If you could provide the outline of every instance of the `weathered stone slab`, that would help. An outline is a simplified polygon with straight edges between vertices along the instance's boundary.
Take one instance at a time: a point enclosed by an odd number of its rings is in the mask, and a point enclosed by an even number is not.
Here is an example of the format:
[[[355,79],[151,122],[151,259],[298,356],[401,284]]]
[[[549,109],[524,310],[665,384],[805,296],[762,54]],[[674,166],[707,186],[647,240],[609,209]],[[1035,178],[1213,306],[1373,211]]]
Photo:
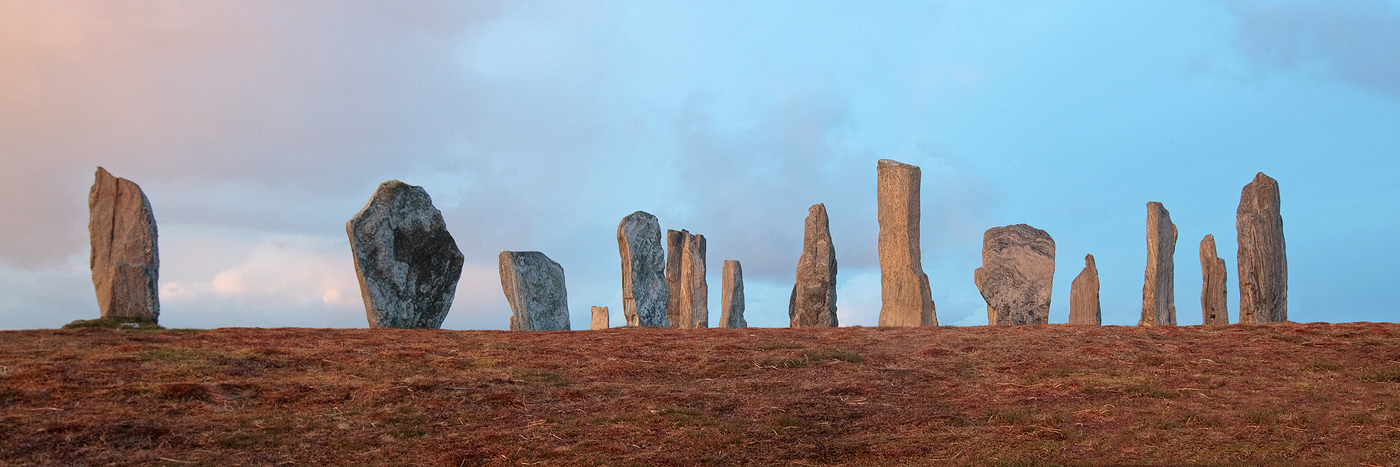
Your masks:
[[[1099,296],[1100,286],[1094,257],[1090,254],[1085,256],[1085,267],[1081,272],[1072,282],[1069,319],[1067,324],[1082,325],[1102,325],[1100,300]]]
[[[563,267],[538,251],[515,252],[502,250],[498,257],[502,288],[513,312],[510,322],[510,331],[557,331],[570,329],[569,313],[567,303],[565,276]]]
[[[158,282],[159,262],[157,243],[157,227],[149,201],[136,183],[115,176],[98,166],[88,200],[90,212],[89,228],[91,248],[90,267],[101,318],[122,318],[156,322],[159,316]]]
[[[704,236],[691,234],[686,230],[667,230],[667,252],[666,281],[670,294],[667,314],[670,327],[684,329],[708,328],[708,288],[706,280],[706,266],[705,262],[706,244]]]
[[[428,194],[422,188],[391,180],[381,184],[365,207],[347,222],[346,227],[370,327],[438,329],[450,310],[463,265],[464,258],[446,227],[440,211],[434,207]]]
[[[1262,173],[1257,173],[1253,181],[1242,189],[1241,200],[1237,210],[1237,271],[1240,289],[1240,323],[1284,322],[1288,320],[1287,307],[1287,268],[1286,251],[1280,207],[1280,195],[1277,181]]]
[[[990,228],[984,233],[983,266],[974,270],[974,280],[988,306],[989,325],[1019,325],[1048,323],[1054,269],[1055,243],[1048,233],[1025,224]]]
[[[1164,325],[1176,325],[1176,313],[1174,303],[1174,251],[1177,238],[1177,227],[1171,222],[1169,213],[1160,202],[1147,202],[1147,221],[1146,225],[1147,251],[1147,260],[1143,293],[1143,305],[1139,326]]]
[[[1227,307],[1226,270],[1224,260],[1218,257],[1215,241],[1213,235],[1207,234],[1200,243],[1200,258],[1203,280],[1201,296],[1203,319],[1203,324],[1229,324]]]
[[[879,231],[878,246],[881,275],[882,305],[879,320],[879,326],[937,326],[938,324],[927,276],[922,269],[920,245],[920,191],[921,175],[919,167],[886,159],[877,161],[877,186]]]
[[[668,327],[668,306],[671,294],[665,280],[666,259],[662,245],[661,232],[657,218],[649,213],[638,211],[623,218],[619,224],[617,235],[621,260],[624,316],[628,326]]]
[[[745,304],[742,271],[740,262],[736,260],[726,260],[723,264],[722,274],[721,315],[718,327],[725,328],[747,328],[747,323],[744,317]]]
[[[834,248],[831,241],[827,212],[823,204],[816,204],[809,208],[809,214],[805,220],[803,249],[796,272],[796,282],[790,298],[789,314],[791,327],[838,327],[836,285],[837,263]]]
[[[590,329],[593,330],[609,329],[610,325],[609,308],[606,306],[593,306],[591,309],[592,316],[591,317]]]

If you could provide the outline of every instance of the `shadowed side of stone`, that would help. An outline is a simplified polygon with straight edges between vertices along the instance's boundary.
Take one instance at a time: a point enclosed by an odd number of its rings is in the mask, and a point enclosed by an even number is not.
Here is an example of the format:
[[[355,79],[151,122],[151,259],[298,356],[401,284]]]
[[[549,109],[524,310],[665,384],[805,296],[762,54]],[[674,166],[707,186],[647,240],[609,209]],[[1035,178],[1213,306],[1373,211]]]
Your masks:
[[[436,329],[440,327],[450,309],[463,265],[464,258],[446,227],[440,211],[435,208],[425,190],[396,180],[381,183],[365,207],[347,222],[346,227],[370,327]]]
[[[606,306],[593,306],[591,309],[591,315],[590,330],[597,330],[608,329],[610,325],[609,308]]]
[[[565,278],[563,267],[538,251],[515,252],[502,250],[498,257],[502,288],[512,310],[509,330],[532,331],[557,331],[570,329]]]
[[[91,273],[101,318],[121,318],[157,322],[159,315],[158,282],[159,260],[157,244],[157,227],[149,201],[136,183],[115,176],[98,166],[88,199],[90,212],[89,229],[91,247],[90,258]]]
[[[837,261],[831,239],[827,214],[824,204],[816,204],[809,208],[809,214],[805,220],[803,249],[796,272],[796,281],[790,298],[789,309],[790,327],[838,327],[836,296]]]
[[[988,306],[989,325],[1048,324],[1049,310],[1054,270],[1055,244],[1050,235],[1044,231],[1025,224],[989,228],[984,234],[983,265],[974,271],[974,281]]]
[[[1240,203],[1237,209],[1237,272],[1240,291],[1240,323],[1287,322],[1287,260],[1280,206],[1280,194],[1277,181],[1260,172],[1242,190]]]
[[[668,327],[668,306],[671,294],[665,280],[666,257],[662,246],[661,232],[657,218],[649,213],[638,211],[625,217],[620,221],[617,232],[617,238],[621,260],[624,316],[627,326]]]
[[[890,160],[884,159],[877,162],[877,186],[879,234],[878,247],[881,276],[882,305],[879,317],[879,326],[934,326],[938,324],[927,276],[922,268],[920,245],[920,190],[921,176],[919,167]]]
[[[722,274],[721,315],[718,327],[725,328],[747,328],[747,323],[744,317],[745,304],[742,271],[740,262],[736,260],[726,260],[723,264]]]
[[[670,327],[683,329],[708,328],[708,287],[706,281],[706,266],[705,262],[706,242],[703,235],[692,234],[685,230],[667,230],[667,264],[665,273],[667,286],[670,292],[667,315]]]
[[[1227,306],[1226,269],[1224,260],[1218,257],[1215,241],[1213,235],[1207,234],[1200,243],[1200,259],[1203,279],[1201,297],[1203,324],[1229,324]]]
[[[1072,281],[1070,314],[1068,324],[1083,325],[1101,325],[1100,286],[1094,257],[1090,254],[1085,256],[1085,267],[1077,277]]]
[[[1147,244],[1147,257],[1143,293],[1143,304],[1139,326],[1164,325],[1176,325],[1176,313],[1174,303],[1174,263],[1173,258],[1178,229],[1171,221],[1169,213],[1160,202],[1147,202],[1146,238]]]

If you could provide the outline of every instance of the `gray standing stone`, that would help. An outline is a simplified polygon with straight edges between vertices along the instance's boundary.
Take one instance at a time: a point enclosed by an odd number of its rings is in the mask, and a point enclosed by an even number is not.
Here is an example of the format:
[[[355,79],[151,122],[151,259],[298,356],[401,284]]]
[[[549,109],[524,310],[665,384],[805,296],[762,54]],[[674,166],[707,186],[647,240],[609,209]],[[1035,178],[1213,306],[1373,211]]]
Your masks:
[[[1177,238],[1177,227],[1171,222],[1169,213],[1160,202],[1147,202],[1146,238],[1147,242],[1147,259],[1143,292],[1143,304],[1139,326],[1166,325],[1176,325],[1176,312],[1174,304],[1174,251]]]
[[[346,225],[369,327],[435,329],[440,327],[450,309],[463,265],[464,258],[446,227],[440,211],[434,207],[428,194],[422,188],[393,180],[381,183],[367,205],[349,220]]]
[[[837,263],[834,248],[832,244],[827,213],[823,204],[817,204],[810,207],[805,221],[803,249],[796,272],[796,281],[790,299],[789,315],[791,327],[838,327],[836,287]]]
[[[723,264],[722,274],[721,315],[718,327],[725,328],[747,328],[747,323],[744,317],[745,304],[742,271],[740,262],[736,260],[726,260]]]
[[[921,173],[919,167],[886,159],[877,161],[877,187],[879,232],[878,247],[881,276],[882,306],[879,318],[879,326],[937,326],[938,322],[927,276],[922,269],[920,243],[920,195]]]
[[[591,309],[592,316],[590,326],[590,330],[598,330],[607,329],[610,327],[609,308],[606,306],[593,306]]]
[[[656,217],[643,211],[637,211],[623,218],[619,224],[617,235],[622,266],[623,311],[627,326],[668,327],[667,309],[671,293],[665,281],[666,260],[661,241],[661,231]]]
[[[113,176],[102,167],[98,166],[88,199],[90,214],[89,229],[91,246],[90,267],[101,318],[121,318],[156,322],[159,316],[158,281],[159,260],[157,244],[157,227],[149,201],[138,185],[126,179]]]
[[[567,303],[565,276],[563,267],[538,251],[515,252],[503,250],[498,257],[500,277],[503,291],[513,312],[510,322],[510,331],[557,331],[570,329],[569,314]]]
[[[708,288],[706,280],[706,242],[703,235],[694,235],[685,230],[667,230],[667,264],[665,273],[667,286],[670,291],[670,297],[667,314],[670,327],[684,329],[708,328]]]
[[[1280,206],[1280,194],[1277,182],[1261,172],[1247,185],[1242,189],[1241,200],[1237,210],[1237,235],[1238,239],[1237,272],[1240,291],[1240,323],[1284,322],[1288,320],[1287,307],[1287,262]]]
[[[1224,260],[1218,257],[1215,241],[1212,235],[1207,234],[1200,243],[1200,257],[1203,281],[1201,296],[1203,319],[1203,324],[1229,324],[1227,308],[1226,269]]]
[[[1101,325],[1100,286],[1094,257],[1090,254],[1085,256],[1085,267],[1073,281],[1071,290],[1069,324],[1080,325]]]
[[[1055,243],[1048,233],[1025,224],[1017,224],[989,229],[984,233],[983,266],[974,271],[974,280],[988,306],[989,325],[1048,324],[1049,310],[1054,271]]]

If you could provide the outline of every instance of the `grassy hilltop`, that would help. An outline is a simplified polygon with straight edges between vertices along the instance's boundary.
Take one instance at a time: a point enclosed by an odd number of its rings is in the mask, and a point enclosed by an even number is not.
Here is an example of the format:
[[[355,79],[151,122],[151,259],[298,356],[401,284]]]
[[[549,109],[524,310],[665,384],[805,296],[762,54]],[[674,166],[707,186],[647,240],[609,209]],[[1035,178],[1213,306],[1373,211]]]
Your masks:
[[[1400,453],[1400,324],[1349,323],[1204,326],[1150,328],[1069,326],[698,330],[639,329],[575,332],[435,331],[344,329],[224,329],[206,330],[85,329],[0,332],[0,465],[777,465],[874,465],[1243,464],[1396,465]]]

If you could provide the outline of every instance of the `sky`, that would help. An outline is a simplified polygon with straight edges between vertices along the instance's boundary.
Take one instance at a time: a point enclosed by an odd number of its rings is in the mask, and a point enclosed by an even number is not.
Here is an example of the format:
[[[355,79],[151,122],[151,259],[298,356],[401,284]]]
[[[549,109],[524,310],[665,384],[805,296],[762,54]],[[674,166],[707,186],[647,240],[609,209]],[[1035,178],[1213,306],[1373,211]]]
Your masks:
[[[565,268],[573,329],[587,328],[590,306],[609,306],[613,325],[621,325],[621,272],[615,233],[620,219],[638,209],[658,216],[662,227],[706,236],[711,323],[717,322],[721,265],[730,258],[742,262],[750,326],[784,327],[808,206],[825,202],[838,261],[838,317],[843,325],[874,326],[880,306],[875,187],[877,159],[893,159],[922,167],[922,257],[941,325],[986,325],[986,306],[972,281],[986,228],[1023,222],[1047,231],[1057,244],[1050,322],[1067,322],[1070,285],[1089,253],[1097,258],[1104,324],[1137,324],[1146,259],[1146,202],[1162,201],[1180,231],[1174,259],[1178,324],[1200,324],[1199,241],[1212,233],[1227,265],[1230,321],[1238,321],[1234,215],[1242,187],[1261,171],[1279,181],[1289,268],[1289,318],[1301,322],[1396,321],[1392,289],[1400,280],[1400,245],[1388,240],[1400,226],[1400,20],[1400,0],[924,1],[553,1],[153,0],[131,1],[0,0],[0,218],[0,329],[50,328],[98,315],[88,264],[86,197],[97,165],[139,184],[150,200],[159,228],[161,324],[168,327],[367,327],[344,226],[383,181],[395,179],[426,188],[467,260],[444,329],[507,329],[511,312],[500,287],[496,258],[502,250],[540,250]]]

